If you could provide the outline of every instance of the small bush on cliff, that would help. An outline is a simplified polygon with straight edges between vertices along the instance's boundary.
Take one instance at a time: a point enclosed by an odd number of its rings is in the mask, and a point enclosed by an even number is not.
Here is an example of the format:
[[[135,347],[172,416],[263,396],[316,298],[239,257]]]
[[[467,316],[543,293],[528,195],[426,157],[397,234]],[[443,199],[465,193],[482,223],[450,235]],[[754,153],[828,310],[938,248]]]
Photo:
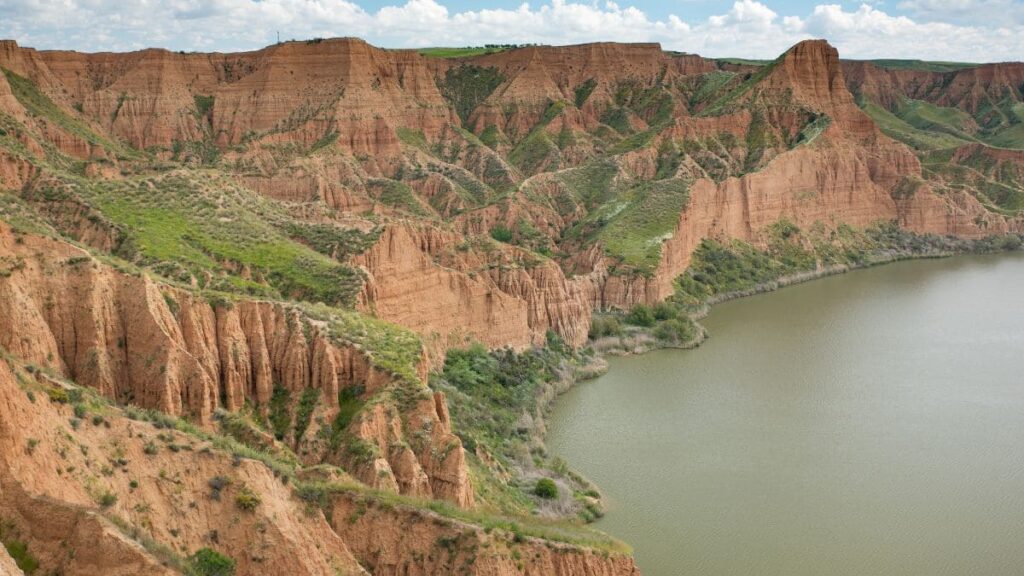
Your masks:
[[[232,576],[235,574],[236,564],[235,560],[227,556],[209,548],[202,548],[190,557],[189,560],[193,573],[197,576]]]
[[[298,443],[303,437],[311,422],[313,413],[319,401],[320,391],[311,387],[307,387],[300,398],[296,412],[294,432],[295,432],[295,442]]]
[[[242,486],[236,497],[236,505],[241,509],[245,511],[253,511],[260,505],[262,501],[259,495],[254,492],[247,486]]]
[[[67,392],[62,388],[58,388],[55,387],[47,389],[47,393],[51,401],[57,403],[64,404],[68,403],[69,399]]]
[[[111,492],[108,491],[101,494],[97,499],[97,501],[102,508],[108,508],[114,504],[115,504],[117,500],[117,496]]]
[[[269,408],[269,420],[275,436],[279,441],[284,439],[291,425],[290,398],[290,390],[279,385],[274,387]]]
[[[534,491],[536,496],[546,499],[555,499],[558,495],[558,487],[552,479],[548,478],[541,478],[536,484]]]
[[[509,243],[513,241],[513,232],[505,226],[498,225],[491,229],[490,234],[493,239],[500,242]]]
[[[18,568],[22,570],[25,574],[31,576],[39,569],[39,561],[29,552],[27,544],[17,539],[15,529],[12,524],[0,524],[0,540],[15,563]]]

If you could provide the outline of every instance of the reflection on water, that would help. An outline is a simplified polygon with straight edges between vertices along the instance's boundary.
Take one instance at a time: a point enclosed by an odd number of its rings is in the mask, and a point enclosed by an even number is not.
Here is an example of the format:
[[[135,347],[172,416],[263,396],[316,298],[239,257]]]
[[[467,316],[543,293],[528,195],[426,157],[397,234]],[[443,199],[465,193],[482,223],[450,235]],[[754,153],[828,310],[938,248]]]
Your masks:
[[[549,448],[594,480],[607,495],[611,511],[597,526],[631,543],[644,575],[986,575],[1024,574],[1024,291],[1024,256],[1015,255],[906,262],[833,277],[717,306],[705,323],[712,337],[696,351],[661,351],[637,357],[612,359],[609,375],[576,387],[559,400],[550,423]]]

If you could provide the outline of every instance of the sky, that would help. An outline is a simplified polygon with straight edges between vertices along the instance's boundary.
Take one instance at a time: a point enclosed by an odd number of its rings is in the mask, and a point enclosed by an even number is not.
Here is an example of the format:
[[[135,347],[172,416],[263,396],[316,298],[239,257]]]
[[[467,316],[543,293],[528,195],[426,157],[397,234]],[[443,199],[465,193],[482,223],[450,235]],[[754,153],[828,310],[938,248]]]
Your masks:
[[[793,44],[806,38],[826,38],[847,58],[908,58],[969,62],[1024,60],[1024,0],[832,0],[731,0],[533,0],[247,0],[0,0],[0,38],[17,40],[20,45],[44,49],[71,49],[83,51],[123,51],[154,47],[193,51],[235,51],[256,49],[275,42],[278,32],[282,40],[355,35],[381,47],[472,46],[494,43],[572,44],[596,41],[659,42],[664,48],[715,57],[773,58]]]

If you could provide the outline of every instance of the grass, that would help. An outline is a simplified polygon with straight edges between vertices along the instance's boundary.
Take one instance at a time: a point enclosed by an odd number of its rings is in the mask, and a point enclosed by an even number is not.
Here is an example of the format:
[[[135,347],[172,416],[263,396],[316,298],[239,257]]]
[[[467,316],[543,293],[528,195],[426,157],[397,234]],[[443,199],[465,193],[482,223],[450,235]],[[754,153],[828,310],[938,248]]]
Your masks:
[[[43,189],[42,196],[58,199],[72,193],[99,211],[122,231],[127,240],[120,249],[120,255],[166,275],[196,278],[201,287],[253,295],[320,301],[339,306],[352,306],[363,281],[362,273],[293,238],[312,232],[310,243],[325,252],[330,250],[341,258],[352,250],[362,250],[370,243],[356,232],[293,221],[278,205],[224,179],[204,172],[183,170],[159,176],[111,181],[96,181],[74,178],[66,180],[66,189]],[[251,271],[249,278],[239,274],[244,268]]]
[[[894,70],[910,70],[932,72],[950,72],[978,66],[979,64],[973,63],[938,61],[928,61],[908,59],[876,59],[866,61],[882,68]]]
[[[299,307],[309,317],[324,323],[329,336],[338,343],[353,345],[368,355],[374,365],[388,372],[404,382],[418,385],[420,381],[419,366],[423,359],[423,345],[418,336],[412,331],[394,324],[353,311],[337,309],[321,304],[304,304]]]
[[[328,503],[333,496],[343,494],[363,498],[368,505],[373,503],[386,507],[402,507],[481,527],[487,532],[501,530],[521,537],[530,537],[569,544],[616,554],[631,554],[631,550],[626,544],[603,533],[575,522],[563,521],[551,521],[529,516],[507,516],[460,508],[447,502],[435,500],[425,500],[373,489],[360,484],[345,482],[330,483],[303,483],[304,489],[300,492],[309,501],[317,505]]]
[[[560,152],[558,147],[543,128],[533,129],[529,135],[518,143],[508,156],[509,162],[527,174],[534,174],[545,168],[549,171],[558,169],[559,164]]]
[[[715,61],[723,64],[727,64],[749,66],[764,66],[770,64],[772,60],[752,59],[729,57],[723,58],[716,58]]]
[[[925,151],[956,148],[970,142],[966,139],[950,133],[938,133],[916,127],[883,107],[869,100],[861,99],[858,103],[886,135],[905,143],[918,150]]]
[[[659,181],[641,183],[620,194],[589,216],[590,224],[596,227],[595,238],[601,241],[607,254],[634,271],[644,274],[653,272],[660,261],[662,242],[674,232],[679,218],[689,199],[689,181],[673,178]]]
[[[859,231],[843,224],[833,231],[819,224],[803,231],[786,220],[780,220],[766,230],[762,240],[766,245],[763,249],[737,239],[726,243],[713,239],[704,239],[693,254],[691,263],[686,272],[677,279],[672,302],[692,310],[700,309],[709,299],[757,290],[786,276],[817,271],[823,266],[865,266],[900,258],[943,255],[956,252],[992,252],[1019,249],[1022,241],[1020,236],[992,237],[972,241],[934,235],[919,235],[903,230],[893,222],[880,222]]]
[[[498,53],[508,50],[510,48],[498,47],[481,47],[432,47],[419,49],[417,52],[424,56],[440,58],[461,58]]]
[[[507,79],[496,67],[484,67],[473,65],[463,65],[447,70],[443,79],[439,78],[437,82],[442,94],[453,106],[463,125],[468,127],[469,119],[473,111],[493,93],[496,88]]]
[[[1024,122],[1020,122],[998,131],[991,135],[985,138],[987,143],[994,146],[1013,149],[1024,149]]]
[[[976,126],[973,119],[967,113],[955,108],[942,107],[924,101],[909,99],[904,99],[896,109],[895,114],[904,121],[914,127],[923,130],[948,134],[966,140],[975,140],[972,134]]]
[[[753,74],[737,86],[721,95],[717,99],[713,100],[711,104],[701,111],[700,115],[712,116],[719,115],[732,111],[740,100],[753,90],[755,86],[768,76],[774,69],[785,58],[785,53],[774,60],[763,65]]]
[[[415,215],[425,217],[430,215],[430,210],[426,208],[418,197],[412,190],[410,186],[404,182],[383,178],[367,181],[367,189],[375,195],[376,199],[383,204]]]
[[[688,82],[689,94],[689,103],[692,109],[709,102],[725,88],[738,74],[734,72],[722,71],[712,71],[695,77]]]

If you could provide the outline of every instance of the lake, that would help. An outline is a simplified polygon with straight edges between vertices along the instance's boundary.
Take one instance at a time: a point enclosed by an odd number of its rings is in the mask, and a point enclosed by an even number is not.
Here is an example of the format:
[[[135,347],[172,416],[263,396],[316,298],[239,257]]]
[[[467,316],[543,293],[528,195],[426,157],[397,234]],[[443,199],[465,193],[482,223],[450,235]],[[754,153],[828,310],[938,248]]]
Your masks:
[[[693,351],[668,350],[611,360],[608,375],[576,386],[557,401],[549,423],[548,448],[600,486],[610,510],[595,526],[630,543],[644,576],[687,575],[1003,575],[1024,573],[1024,254],[911,261],[856,271],[718,305],[704,321],[711,338]]]

